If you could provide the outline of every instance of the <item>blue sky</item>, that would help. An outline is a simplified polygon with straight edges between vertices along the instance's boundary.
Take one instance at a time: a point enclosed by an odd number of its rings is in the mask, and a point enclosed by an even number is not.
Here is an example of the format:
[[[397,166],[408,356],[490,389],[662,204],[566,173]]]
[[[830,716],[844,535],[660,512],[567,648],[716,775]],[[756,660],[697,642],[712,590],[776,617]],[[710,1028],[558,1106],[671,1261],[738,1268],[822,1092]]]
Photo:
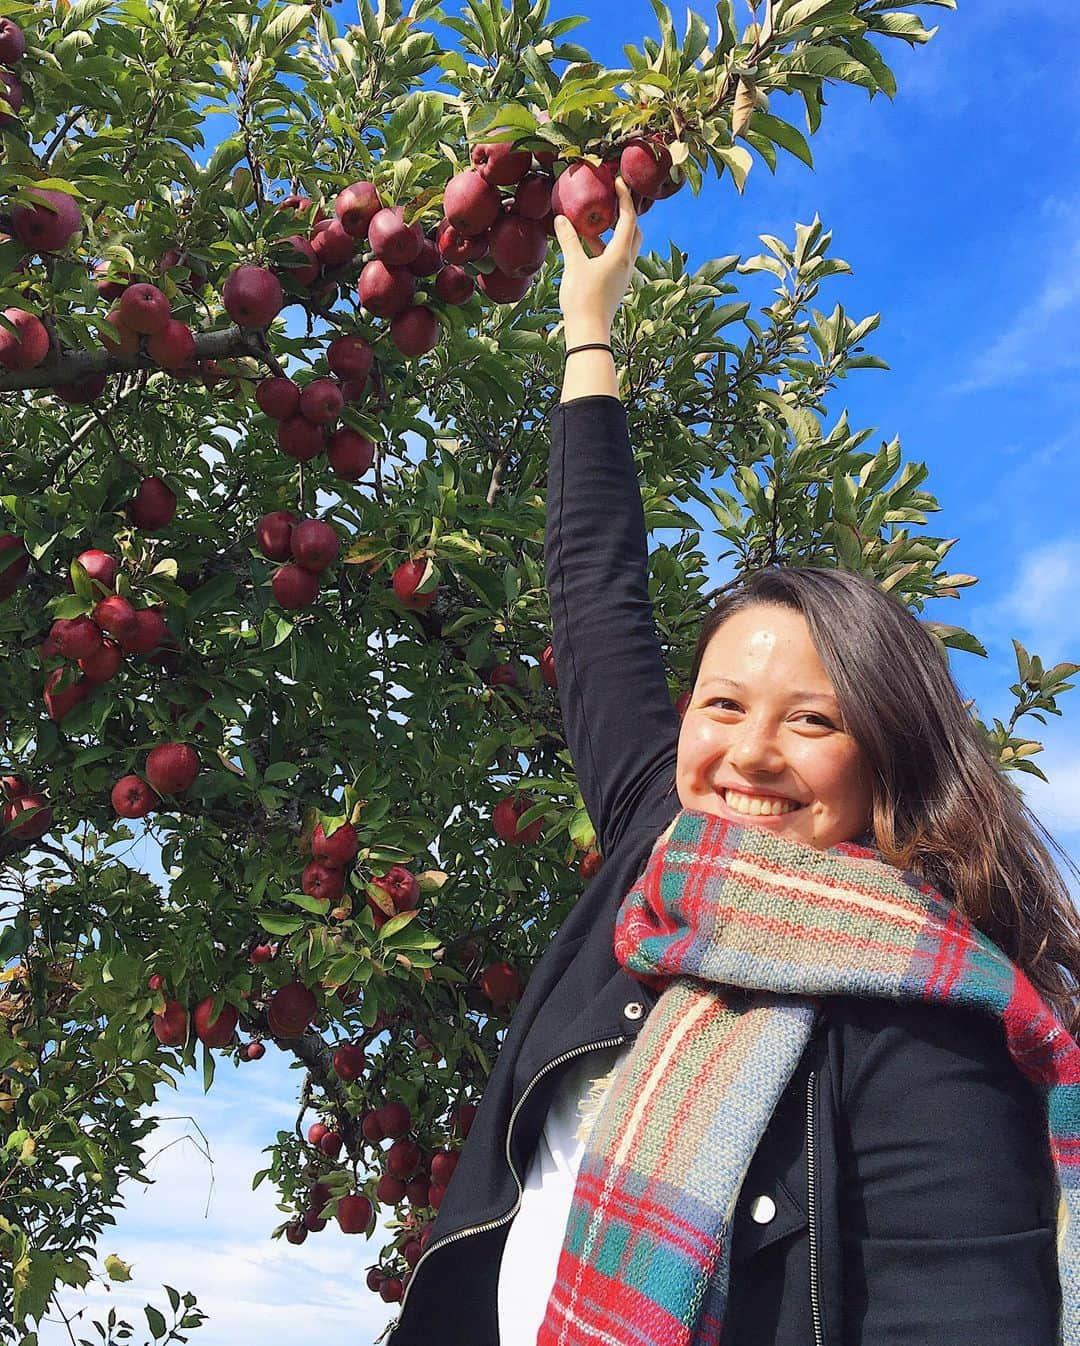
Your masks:
[[[692,268],[714,256],[757,253],[762,232],[790,238],[795,224],[819,214],[855,275],[830,281],[819,307],[841,302],[853,317],[881,311],[882,323],[869,345],[892,369],[855,373],[830,404],[834,415],[847,405],[853,426],[875,425],[881,438],[900,436],[906,458],[927,462],[942,512],[929,518],[930,532],[960,539],[949,555],[949,569],[979,575],[980,584],[928,610],[928,616],[966,626],[983,640],[989,659],[954,653],[952,667],[964,695],[975,697],[982,719],[1008,716],[1015,665],[1010,638],[1015,636],[1046,664],[1080,660],[1080,526],[1075,519],[1080,490],[1080,86],[1072,57],[1076,17],[1056,0],[961,0],[960,12],[926,11],[942,30],[927,48],[888,47],[900,88],[895,102],[849,89],[831,89],[821,131],[813,141],[816,173],[783,154],[775,177],[757,161],[742,197],[712,180],[692,202],[687,192],[643,217],[644,248],[666,252],[670,238],[688,252]],[[269,1186],[249,1191],[263,1145],[293,1119],[298,1076],[273,1049],[238,1072],[223,1062],[209,1097],[193,1077],[159,1108],[169,1118],[158,1134],[153,1188],[134,1191],[101,1248],[134,1263],[135,1282],[90,1296],[96,1313],[109,1303],[136,1311],[162,1281],[194,1290],[212,1319],[191,1338],[201,1346],[233,1346],[244,1339],[279,1346],[316,1338],[326,1346],[372,1342],[395,1311],[364,1288],[364,1272],[377,1248],[329,1228],[297,1248],[268,1240],[279,1218]],[[1028,803],[1074,860],[1080,864],[1080,691],[1062,698],[1063,718],[1029,728],[1047,747],[1038,759],[1051,784],[1021,776]],[[656,32],[648,0],[553,6],[550,18],[586,12],[591,20],[572,35],[609,66],[625,64],[620,46]],[[743,292],[758,303],[769,302],[767,281],[748,277]],[[42,1346],[69,1340],[61,1326],[44,1328]],[[356,13],[351,0],[333,11],[340,27]]]

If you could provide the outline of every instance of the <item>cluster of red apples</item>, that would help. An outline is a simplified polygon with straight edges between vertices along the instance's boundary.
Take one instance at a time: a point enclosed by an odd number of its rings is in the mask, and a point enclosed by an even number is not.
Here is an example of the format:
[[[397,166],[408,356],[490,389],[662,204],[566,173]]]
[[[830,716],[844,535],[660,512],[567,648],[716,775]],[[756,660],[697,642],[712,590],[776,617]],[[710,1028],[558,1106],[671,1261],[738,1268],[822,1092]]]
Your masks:
[[[98,686],[110,681],[120,670],[127,655],[149,656],[173,644],[173,637],[158,606],[136,607],[128,597],[114,591],[121,564],[115,555],[92,547],[79,554],[76,561],[85,573],[92,592],[88,613],[54,620],[38,652],[44,666],[59,658],[62,662],[47,673],[44,691],[45,708],[51,719],[59,723]],[[169,523],[176,508],[176,496],[159,477],[145,478],[129,505],[132,521],[149,530]]]
[[[333,528],[323,520],[301,519],[291,511],[281,510],[268,513],[261,518],[256,528],[256,543],[260,551],[267,559],[282,562],[272,576],[271,587],[277,602],[284,609],[291,610],[304,607],[315,601],[319,594],[322,574],[338,556],[339,540]]]

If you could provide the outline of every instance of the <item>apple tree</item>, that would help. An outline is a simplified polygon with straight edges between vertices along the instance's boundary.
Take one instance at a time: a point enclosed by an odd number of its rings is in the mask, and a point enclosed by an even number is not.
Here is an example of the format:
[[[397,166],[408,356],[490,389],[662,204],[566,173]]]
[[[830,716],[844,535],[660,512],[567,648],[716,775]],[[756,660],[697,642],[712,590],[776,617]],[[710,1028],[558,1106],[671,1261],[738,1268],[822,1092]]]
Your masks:
[[[245,0],[0,0],[0,429],[0,560],[3,978],[0,994],[0,1251],[13,1270],[0,1310],[26,1343],[61,1289],[86,1285],[125,1183],[147,1181],[143,1151],[160,1093],[184,1070],[255,1069],[269,1047],[303,1064],[295,1127],[267,1139],[282,1221],[267,1234],[297,1243],[325,1229],[373,1236],[366,1283],[389,1304],[404,1295],[528,972],[601,862],[563,737],[542,567],[547,425],[561,375],[555,212],[596,241],[614,224],[616,170],[657,224],[671,195],[695,196],[710,173],[738,193],[757,159],[773,170],[781,151],[808,164],[831,84],[893,95],[888,39],[919,45],[932,35],[914,11],[954,0],[766,0],[689,14],[682,37],[656,0],[658,31],[609,70],[567,37],[584,19],[549,20],[548,4],[473,0],[448,17],[432,1],[361,3],[356,24],[338,22],[329,4]],[[704,507],[737,575],[770,563],[840,564],[873,575],[916,608],[976,582],[945,567],[952,540],[928,535],[926,469],[827,411],[828,396],[851,371],[884,366],[865,346],[878,320],[814,306],[847,267],[818,219],[749,258],[717,257],[691,273],[677,245],[641,256],[614,335],[649,527],[677,533],[651,554],[651,586],[673,699],[683,691],[698,623],[714,600],[691,500]],[[1046,669],[1020,646],[1012,718],[982,727],[1002,765],[1041,775],[1018,719],[1049,710],[1074,665]],[[203,1318],[192,1297],[166,1286],[169,1311],[145,1309],[152,1340],[182,1340]],[[974,634],[938,622],[941,647],[984,653]],[[754,312],[739,288],[775,280],[772,301]]]

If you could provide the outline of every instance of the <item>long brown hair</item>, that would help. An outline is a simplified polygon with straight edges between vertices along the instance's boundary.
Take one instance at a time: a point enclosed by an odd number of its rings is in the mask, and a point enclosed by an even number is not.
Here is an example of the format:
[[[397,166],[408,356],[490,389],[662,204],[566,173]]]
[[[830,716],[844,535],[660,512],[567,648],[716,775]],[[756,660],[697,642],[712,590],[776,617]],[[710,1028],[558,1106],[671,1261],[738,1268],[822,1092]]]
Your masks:
[[[773,566],[753,572],[721,598],[703,621],[693,659],[690,686],[694,687],[709,639],[728,617],[752,605],[771,605],[800,611],[837,696],[847,730],[867,754],[873,777],[873,833],[882,858],[932,884],[1019,966],[1075,1037],[1080,1024],[1080,919],[1043,836],[1076,874],[1076,867],[1031,811],[994,758],[983,735],[969,715],[946,662],[928,631],[907,607],[871,579],[842,569]]]

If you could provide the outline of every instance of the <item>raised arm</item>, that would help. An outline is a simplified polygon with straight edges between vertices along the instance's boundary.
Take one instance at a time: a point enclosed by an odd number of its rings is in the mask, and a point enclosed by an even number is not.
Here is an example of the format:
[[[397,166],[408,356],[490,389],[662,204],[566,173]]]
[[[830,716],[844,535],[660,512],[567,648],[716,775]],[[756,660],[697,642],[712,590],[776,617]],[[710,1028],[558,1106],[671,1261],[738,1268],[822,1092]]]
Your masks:
[[[545,574],[550,601],[559,694],[568,741],[583,797],[603,852],[608,853],[645,800],[668,789],[674,776],[679,720],[670,699],[648,591],[646,530],[639,485],[611,353],[591,349],[568,356],[561,402],[552,414],[545,543]],[[567,351],[586,342],[610,342],[611,319],[626,286],[641,239],[627,190],[618,180],[621,215],[612,240],[599,258],[587,259],[569,223],[560,215],[555,225],[568,262],[560,291]]]

